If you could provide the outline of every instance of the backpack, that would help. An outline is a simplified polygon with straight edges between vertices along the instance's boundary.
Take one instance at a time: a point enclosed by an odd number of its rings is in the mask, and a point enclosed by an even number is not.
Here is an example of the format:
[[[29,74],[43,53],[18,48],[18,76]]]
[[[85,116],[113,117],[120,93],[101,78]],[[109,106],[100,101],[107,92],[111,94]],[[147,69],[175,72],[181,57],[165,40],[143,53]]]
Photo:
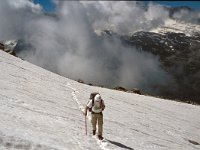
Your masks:
[[[89,107],[89,112],[92,112],[92,108],[94,106],[94,97],[98,94],[100,93],[97,92],[93,92],[90,94],[90,98],[88,99],[90,99],[87,103],[87,105],[92,98],[92,106],[90,109]]]

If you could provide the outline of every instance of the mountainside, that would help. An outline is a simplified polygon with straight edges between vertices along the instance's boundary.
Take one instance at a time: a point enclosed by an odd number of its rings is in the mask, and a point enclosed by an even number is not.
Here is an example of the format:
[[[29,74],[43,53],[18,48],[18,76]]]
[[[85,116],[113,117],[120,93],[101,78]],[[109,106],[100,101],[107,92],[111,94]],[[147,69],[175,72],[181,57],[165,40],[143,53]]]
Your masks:
[[[161,85],[157,85],[154,89],[160,91],[158,95],[168,98],[172,99],[176,99],[184,101],[192,101],[198,103],[200,103],[199,99],[200,95],[200,62],[200,26],[194,24],[181,22],[169,19],[171,20],[166,21],[165,25],[152,30],[148,32],[140,31],[136,32],[129,36],[122,36],[112,32],[108,30],[102,31],[98,33],[101,37],[102,36],[109,38],[116,37],[120,39],[127,46],[131,46],[135,47],[139,50],[148,52],[159,57],[159,60],[163,69],[172,76],[172,80],[170,85],[166,87],[166,86],[162,87]]]
[[[84,83],[112,88],[116,88],[120,87],[125,90],[139,89],[142,94],[156,96],[195,103],[200,103],[199,99],[200,95],[200,76],[199,57],[200,39],[199,10],[185,6],[177,7],[166,6],[160,3],[127,1],[114,2],[98,1],[91,2],[79,1],[74,2],[68,1],[60,1],[55,3],[55,9],[51,11],[46,11],[34,1],[21,0],[18,4],[14,1],[1,1],[1,17],[6,19],[1,22],[0,31],[0,49],[43,68],[63,76],[76,80],[82,80]]]
[[[143,92],[144,94],[148,94],[156,96],[161,96],[164,98],[174,99],[189,102],[196,103],[200,104],[199,98],[200,96],[200,46],[200,25],[196,24],[182,22],[177,20],[167,19],[165,24],[159,27],[153,29],[149,31],[139,31],[134,33],[130,35],[120,35],[110,30],[96,30],[95,33],[101,37],[107,40],[115,38],[120,39],[125,46],[130,47],[136,47],[138,51],[142,52],[144,51],[152,54],[159,57],[160,65],[171,77],[169,81],[169,85],[165,85],[165,86],[157,84],[152,86],[151,88],[159,92],[153,93],[151,92],[147,93]],[[25,53],[22,55],[26,57],[26,53],[33,56],[37,53],[34,44],[30,43],[25,39],[18,39],[18,41],[16,40],[5,41],[4,44],[7,48],[0,48],[8,51],[14,53],[14,55],[21,53]],[[50,68],[44,66],[45,70]],[[59,73],[55,71],[51,70],[57,73]],[[78,78],[82,78],[81,76]],[[20,58],[24,59],[23,57]],[[143,91],[143,89],[140,90]]]
[[[200,107],[188,104],[165,100],[131,93],[127,93],[109,89],[85,85],[58,75],[41,68],[1,51],[0,52],[0,104],[0,149],[24,149],[29,150],[33,149],[42,150],[63,150],[72,149],[76,150],[85,149],[89,150],[97,149],[108,150],[113,149],[117,150],[126,149],[134,150],[169,149],[180,150],[185,149],[192,150],[196,150],[200,148],[199,141],[200,137],[199,132],[200,132],[199,123]],[[81,111],[88,100],[89,94],[94,91],[99,91],[105,101],[106,107],[104,114],[104,137],[108,140],[104,143],[99,143],[96,139],[89,135],[85,135],[85,122],[84,117]],[[88,116],[88,134],[91,134],[91,126]]]

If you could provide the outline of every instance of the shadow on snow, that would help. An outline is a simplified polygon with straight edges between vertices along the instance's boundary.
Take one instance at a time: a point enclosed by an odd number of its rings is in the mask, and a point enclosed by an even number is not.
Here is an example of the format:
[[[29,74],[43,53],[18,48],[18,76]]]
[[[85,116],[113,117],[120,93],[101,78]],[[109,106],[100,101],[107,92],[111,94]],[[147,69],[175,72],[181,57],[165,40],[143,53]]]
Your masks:
[[[106,140],[112,144],[113,144],[119,147],[130,150],[134,150],[134,149],[123,144],[118,142],[113,141],[106,139]]]

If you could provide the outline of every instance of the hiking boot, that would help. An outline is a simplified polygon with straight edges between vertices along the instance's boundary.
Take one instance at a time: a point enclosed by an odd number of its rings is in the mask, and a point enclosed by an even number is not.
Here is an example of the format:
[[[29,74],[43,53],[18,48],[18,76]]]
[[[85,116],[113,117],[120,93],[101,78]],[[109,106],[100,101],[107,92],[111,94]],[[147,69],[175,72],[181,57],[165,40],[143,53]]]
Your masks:
[[[98,139],[100,140],[104,140],[103,139],[102,135],[98,135]]]
[[[96,130],[93,130],[93,135],[95,135],[96,134]]]

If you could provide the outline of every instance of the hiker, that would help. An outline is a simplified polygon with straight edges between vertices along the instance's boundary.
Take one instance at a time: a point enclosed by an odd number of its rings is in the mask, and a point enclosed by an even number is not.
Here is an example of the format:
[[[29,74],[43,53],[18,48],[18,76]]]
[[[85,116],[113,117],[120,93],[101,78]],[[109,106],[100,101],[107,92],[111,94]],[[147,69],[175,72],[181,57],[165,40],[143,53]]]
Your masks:
[[[104,100],[102,100],[101,95],[98,93],[91,93],[89,102],[88,102],[86,107],[85,110],[85,116],[87,116],[87,112],[88,110],[91,111],[91,115],[92,131],[94,136],[96,133],[96,126],[98,122],[98,137],[101,141],[103,139],[102,135],[103,129],[103,114],[102,112],[105,108]]]

